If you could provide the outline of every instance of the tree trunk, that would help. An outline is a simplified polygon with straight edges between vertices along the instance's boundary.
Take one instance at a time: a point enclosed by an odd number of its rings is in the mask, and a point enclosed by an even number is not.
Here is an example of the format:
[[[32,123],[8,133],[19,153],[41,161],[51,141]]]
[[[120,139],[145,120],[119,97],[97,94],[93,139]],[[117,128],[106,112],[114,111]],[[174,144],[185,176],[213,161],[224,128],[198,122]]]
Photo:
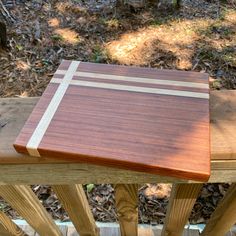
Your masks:
[[[0,1],[0,47],[5,48],[7,47],[7,24],[12,24],[16,21],[15,20],[8,11],[4,5],[1,0]]]
[[[8,47],[7,46],[7,39],[6,26],[4,22],[0,22],[0,45],[4,48]]]

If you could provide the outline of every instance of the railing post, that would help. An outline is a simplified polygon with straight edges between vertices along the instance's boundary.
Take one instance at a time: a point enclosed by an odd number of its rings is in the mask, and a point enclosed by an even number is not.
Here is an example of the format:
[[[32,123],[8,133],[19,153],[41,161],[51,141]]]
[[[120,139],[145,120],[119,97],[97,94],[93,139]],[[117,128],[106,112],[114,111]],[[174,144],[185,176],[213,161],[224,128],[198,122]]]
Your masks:
[[[138,184],[116,184],[115,186],[114,184],[115,194],[115,199],[118,216],[120,226],[121,236],[137,236],[138,234]]]
[[[201,236],[221,236],[225,235],[228,231],[234,224],[236,221],[236,183],[235,183],[230,186],[230,187],[226,193],[226,194],[219,204],[216,209],[211,216],[211,217],[204,230]]]
[[[184,227],[191,213],[191,211],[198,196],[200,189],[201,191],[202,184],[173,184],[171,194],[169,201],[166,217],[164,225],[161,236],[182,236],[184,229]]]
[[[10,219],[6,214],[1,211],[0,212],[0,228],[4,227],[3,228],[11,235],[22,236],[28,236],[25,232]],[[3,232],[2,234],[0,229],[0,235],[2,236]]]
[[[98,230],[95,223],[90,207],[83,189],[82,185],[78,184],[76,185],[52,185],[53,189],[67,212],[69,216],[80,236],[97,236],[99,235]]]
[[[0,195],[29,223],[35,230],[38,233],[42,236],[63,236],[53,220],[47,212],[29,186],[21,185],[0,185]]]

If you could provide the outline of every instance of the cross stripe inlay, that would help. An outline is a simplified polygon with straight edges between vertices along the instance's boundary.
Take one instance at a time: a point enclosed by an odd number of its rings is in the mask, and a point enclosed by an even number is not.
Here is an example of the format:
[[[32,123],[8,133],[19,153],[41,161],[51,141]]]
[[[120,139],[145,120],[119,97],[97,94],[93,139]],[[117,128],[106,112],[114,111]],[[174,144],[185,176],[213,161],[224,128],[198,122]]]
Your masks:
[[[204,83],[189,82],[179,81],[169,80],[153,79],[141,77],[122,76],[118,75],[104,74],[97,73],[83,72],[78,71],[73,75],[78,76],[90,78],[94,78],[108,80],[114,80],[122,82],[122,81],[131,82],[144,83],[151,84],[166,85],[173,86],[177,86],[193,88],[197,88],[208,89],[208,84]],[[66,72],[66,70],[57,70],[55,74],[57,74],[64,75]]]
[[[138,92],[143,93],[158,94],[174,96],[189,97],[196,98],[209,99],[209,94],[207,93],[202,93],[185,91],[177,90],[160,89],[154,88],[145,87],[131,86],[116,84],[102,83],[86,81],[75,80],[71,80],[70,83],[72,85],[87,87],[99,88],[106,89],[110,89],[123,91]],[[50,83],[61,83],[62,81],[61,79],[53,78]]]
[[[61,82],[57,90],[47,108],[30,139],[27,144],[26,147],[28,151],[28,153],[32,156],[36,156],[40,157],[40,155],[37,149],[49,125],[67,89],[72,79],[74,74],[78,67],[80,62],[76,61],[72,61],[66,73],[65,74],[64,78]]]

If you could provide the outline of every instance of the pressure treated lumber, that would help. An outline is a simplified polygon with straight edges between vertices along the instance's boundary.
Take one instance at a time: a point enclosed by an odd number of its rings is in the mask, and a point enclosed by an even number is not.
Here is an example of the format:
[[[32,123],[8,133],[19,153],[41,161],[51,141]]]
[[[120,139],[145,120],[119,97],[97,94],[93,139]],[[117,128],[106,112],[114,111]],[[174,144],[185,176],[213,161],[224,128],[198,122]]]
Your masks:
[[[95,223],[93,216],[91,212],[89,204],[83,189],[82,185],[76,184],[78,185],[53,185],[52,187],[69,216],[70,219],[73,223],[80,236],[98,236],[98,230]]]
[[[6,214],[1,211],[0,212],[0,225],[4,227],[7,231],[13,235],[18,236],[28,236],[25,232],[12,221]]]
[[[230,186],[230,187],[226,193],[226,194],[219,204],[216,209],[211,216],[210,220],[207,223],[201,236],[224,236],[236,222],[236,183],[235,183]]]
[[[11,206],[14,209],[34,228],[36,232],[38,232],[42,236],[63,236],[54,222],[31,189],[30,187],[23,185],[6,185],[4,186],[0,186],[0,196],[4,198]]]
[[[211,133],[211,159],[218,160],[236,160],[236,146],[235,142],[236,138],[236,90],[224,90],[222,91],[212,91],[210,98],[210,111]]]
[[[114,185],[115,195],[115,200],[117,212],[118,217],[120,226],[121,236],[137,236],[138,234],[138,184],[116,184]]]
[[[9,233],[10,232],[6,230],[2,224],[0,224],[0,235],[3,236],[15,236],[13,234]]]
[[[0,185],[23,184],[27,185],[40,184],[50,185],[61,184],[61,185],[68,184],[82,184],[93,183],[97,184],[110,183],[125,183],[130,184],[137,183],[141,184],[150,183],[190,183],[194,181],[182,180],[178,178],[174,178],[132,171],[115,168],[108,168],[95,165],[76,163],[58,163],[44,164],[35,163],[33,164],[0,164]],[[212,162],[212,167],[211,176],[208,182],[211,183],[215,183],[236,182],[236,162],[222,162],[224,163]]]
[[[120,168],[161,175],[201,181],[208,180],[210,173],[209,117],[209,90],[208,75],[203,73],[163,70],[126,66],[101,64],[84,62],[63,60],[23,128],[14,143],[14,147],[18,152],[27,154],[33,157],[51,157],[61,159],[76,159],[81,162],[111,167],[116,166]]]
[[[202,186],[202,184],[173,184],[171,194],[169,201],[167,212],[163,229],[162,234],[161,236],[182,236],[184,229],[184,227],[190,215],[195,202],[199,194],[199,192]]]

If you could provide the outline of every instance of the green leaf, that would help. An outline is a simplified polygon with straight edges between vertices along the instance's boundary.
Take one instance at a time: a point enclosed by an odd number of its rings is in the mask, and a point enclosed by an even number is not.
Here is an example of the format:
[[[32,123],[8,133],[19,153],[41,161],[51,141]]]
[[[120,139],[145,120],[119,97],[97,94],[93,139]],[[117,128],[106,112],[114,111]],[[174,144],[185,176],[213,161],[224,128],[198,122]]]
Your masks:
[[[87,192],[91,192],[94,188],[96,186],[93,184],[87,184],[86,186]]]
[[[23,46],[20,45],[16,45],[16,47],[19,51],[23,50]]]

